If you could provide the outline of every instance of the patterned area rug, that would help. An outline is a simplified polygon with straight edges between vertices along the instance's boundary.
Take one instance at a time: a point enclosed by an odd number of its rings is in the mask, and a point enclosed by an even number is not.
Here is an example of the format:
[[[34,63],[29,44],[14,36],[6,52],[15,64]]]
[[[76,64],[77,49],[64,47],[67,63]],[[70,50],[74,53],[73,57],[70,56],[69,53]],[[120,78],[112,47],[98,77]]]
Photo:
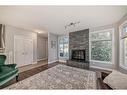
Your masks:
[[[56,66],[41,72],[35,75],[21,81],[5,88],[6,89],[96,89],[96,74],[95,72],[82,69],[71,67],[64,65],[59,64],[61,65],[56,65]]]

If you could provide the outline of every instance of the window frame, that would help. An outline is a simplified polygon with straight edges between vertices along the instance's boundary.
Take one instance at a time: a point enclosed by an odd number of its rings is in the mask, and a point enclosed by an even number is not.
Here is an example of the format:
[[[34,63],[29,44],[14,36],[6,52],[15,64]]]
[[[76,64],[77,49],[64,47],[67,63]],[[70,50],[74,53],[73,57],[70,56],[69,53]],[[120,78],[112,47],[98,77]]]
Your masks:
[[[106,29],[95,31],[93,31],[89,33],[89,58],[90,62],[92,62],[94,64],[100,63],[109,64],[109,65],[114,64],[114,28],[108,28],[110,29]],[[112,47],[112,55],[111,62],[103,61],[95,60],[91,59],[91,49],[92,51],[91,46],[92,41],[111,41]],[[106,31],[110,31],[111,33],[111,39],[107,39],[103,40],[105,39],[100,40],[102,39],[98,40],[100,39],[96,40],[91,40],[90,36],[92,35],[90,34],[93,34],[105,32]]]
[[[61,60],[61,58],[64,59],[68,59],[69,57],[69,36],[59,36],[58,39],[58,56]],[[62,39],[63,40],[63,55],[64,53],[64,47],[65,45],[64,44],[68,44],[68,56],[65,56],[61,57],[60,54],[60,45],[59,47],[60,43],[60,39]],[[65,38],[68,38],[68,42],[64,42],[64,37]]]
[[[124,49],[125,47],[124,47],[124,43],[125,43],[124,39],[126,39],[127,38],[127,32],[122,31],[124,30],[124,27],[126,27],[127,26],[127,20],[124,22],[119,26],[119,45],[120,47],[119,47],[119,54],[121,55],[119,56],[119,65],[122,68],[126,70],[127,70],[127,65],[124,65],[125,64],[125,57],[124,57],[125,56],[125,49]],[[123,48],[122,51],[121,48]],[[123,40],[123,41],[122,41]]]

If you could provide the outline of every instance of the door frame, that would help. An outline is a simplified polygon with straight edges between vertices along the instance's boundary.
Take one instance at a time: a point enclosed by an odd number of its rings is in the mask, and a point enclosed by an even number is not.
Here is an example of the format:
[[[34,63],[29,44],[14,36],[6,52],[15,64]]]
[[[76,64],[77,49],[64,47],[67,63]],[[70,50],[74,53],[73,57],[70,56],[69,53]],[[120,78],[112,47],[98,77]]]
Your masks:
[[[33,49],[33,45],[34,47],[33,42],[33,38],[29,37],[25,35],[14,35],[14,63],[17,64],[16,61],[15,50],[15,44],[16,46],[15,40],[16,38],[27,39],[32,41],[32,51]],[[32,55],[32,63],[33,61],[33,53]],[[20,67],[21,66],[19,66],[19,67]],[[18,65],[17,65],[17,66],[18,66]]]

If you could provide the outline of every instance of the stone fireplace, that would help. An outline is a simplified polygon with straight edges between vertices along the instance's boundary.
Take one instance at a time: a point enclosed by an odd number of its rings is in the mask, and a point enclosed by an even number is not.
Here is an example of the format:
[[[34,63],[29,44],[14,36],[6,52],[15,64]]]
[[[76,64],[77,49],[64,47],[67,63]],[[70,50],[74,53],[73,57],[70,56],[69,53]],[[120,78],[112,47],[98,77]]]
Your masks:
[[[84,29],[86,30],[82,30],[74,32],[69,33],[69,60],[67,62],[68,65],[77,67],[82,68],[89,68],[89,29]]]
[[[84,29],[86,30],[82,30],[74,32],[69,33],[69,59],[71,59],[72,55],[72,51],[75,50],[85,50],[85,60],[88,61],[89,61],[89,29]]]

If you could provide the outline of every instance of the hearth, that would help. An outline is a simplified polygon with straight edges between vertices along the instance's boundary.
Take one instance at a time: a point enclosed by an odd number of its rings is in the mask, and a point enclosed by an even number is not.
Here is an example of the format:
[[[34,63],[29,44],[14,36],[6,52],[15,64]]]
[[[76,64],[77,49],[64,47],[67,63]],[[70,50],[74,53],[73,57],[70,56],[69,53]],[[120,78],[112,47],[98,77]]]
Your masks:
[[[84,61],[85,63],[85,50],[72,50],[72,52],[71,57],[72,55],[71,60],[80,61]]]
[[[90,62],[86,61],[86,58],[85,49],[80,50],[82,49],[75,49],[77,50],[72,50],[71,53],[71,59],[69,60],[67,60],[67,65],[69,66],[81,68],[85,69],[89,69],[89,63]]]

